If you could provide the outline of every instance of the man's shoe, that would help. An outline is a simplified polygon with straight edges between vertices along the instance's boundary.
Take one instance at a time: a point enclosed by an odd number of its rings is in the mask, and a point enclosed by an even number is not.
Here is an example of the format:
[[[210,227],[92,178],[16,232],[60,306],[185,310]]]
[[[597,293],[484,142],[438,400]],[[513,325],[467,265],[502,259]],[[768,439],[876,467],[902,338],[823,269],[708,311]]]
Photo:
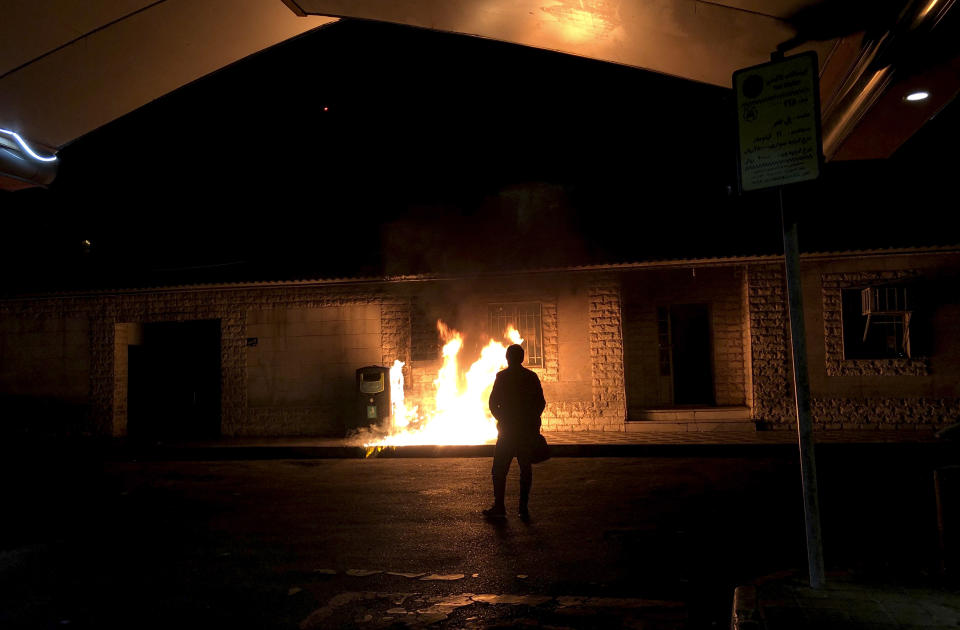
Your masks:
[[[483,515],[488,518],[506,518],[506,512],[505,507],[495,505],[490,508],[482,511]]]
[[[521,519],[525,521],[530,521],[530,515],[529,510],[525,507],[519,507],[518,514]]]

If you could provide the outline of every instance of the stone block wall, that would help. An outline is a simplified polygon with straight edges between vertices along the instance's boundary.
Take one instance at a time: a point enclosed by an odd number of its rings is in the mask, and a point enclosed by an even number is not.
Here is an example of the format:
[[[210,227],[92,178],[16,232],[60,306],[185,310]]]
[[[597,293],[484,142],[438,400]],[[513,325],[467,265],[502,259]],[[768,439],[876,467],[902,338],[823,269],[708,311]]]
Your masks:
[[[543,430],[572,431],[594,430],[599,431],[623,431],[626,417],[626,397],[625,393],[620,278],[615,275],[599,275],[592,278],[588,287],[588,324],[590,367],[590,384],[589,399],[575,400],[548,401],[543,417]]]
[[[906,430],[929,431],[939,430],[960,420],[960,398],[908,397],[888,397],[854,398],[832,398],[814,397],[812,403],[812,411],[816,428],[830,430]]]
[[[137,324],[119,323],[114,326],[113,355],[113,383],[112,418],[109,435],[119,437],[126,435],[126,420],[128,416],[129,370],[129,359],[128,348],[131,343],[136,343]]]
[[[914,268],[863,270],[865,263],[847,263],[849,270],[819,272],[809,267],[802,272],[810,363],[813,427],[823,430],[935,430],[960,419],[960,397],[956,387],[933,386],[928,358],[870,359],[846,359],[843,354],[842,289],[867,284],[917,276],[920,272]],[[752,371],[753,413],[761,427],[794,430],[796,425],[789,318],[783,266],[775,265],[750,265],[748,269],[748,298]],[[809,323],[822,316],[823,330],[817,330]],[[885,385],[875,383],[877,378],[884,379]],[[816,294],[820,299],[815,301],[808,298]]]
[[[753,416],[756,421],[775,426],[795,422],[795,407],[793,389],[788,310],[785,277],[783,265],[750,265],[746,270],[750,329],[750,361],[752,368]]]
[[[221,325],[221,434],[227,436],[331,434],[341,429],[331,425],[330,416],[342,413],[325,404],[290,399],[292,389],[297,390],[303,379],[290,372],[282,399],[277,404],[265,399],[255,383],[260,365],[250,357],[262,353],[273,341],[271,334],[260,328],[271,326],[265,321],[282,312],[308,313],[324,309],[378,309],[378,318],[370,340],[365,341],[369,356],[357,357],[346,351],[343,360],[350,361],[351,372],[362,364],[378,363],[389,366],[395,357],[407,363],[405,378],[409,384],[432,387],[435,370],[414,374],[410,368],[410,300],[405,290],[394,285],[289,286],[228,289],[159,289],[77,298],[10,300],[0,302],[0,315],[21,316],[43,320],[54,318],[78,318],[90,324],[84,334],[89,350],[88,372],[82,395],[89,409],[88,420],[77,432],[92,435],[125,436],[127,405],[127,347],[133,326],[155,322],[220,319]],[[540,374],[545,381],[556,381],[559,369],[556,302],[545,301],[543,311],[545,365]],[[287,367],[303,376],[302,357]],[[247,337],[258,337],[264,344],[249,349],[246,344]],[[353,394],[353,382],[339,385]],[[299,335],[309,342],[311,334]],[[295,322],[299,327],[310,325],[305,322]]]
[[[828,376],[855,376],[876,375],[899,376],[922,376],[927,374],[929,370],[928,361],[924,358],[864,359],[851,360],[844,357],[843,334],[842,289],[861,287],[874,283],[883,283],[918,276],[917,270],[892,270],[890,271],[853,271],[821,274],[822,311],[824,326],[824,341],[826,360],[826,372]]]
[[[358,367],[381,364],[381,309],[377,303],[296,308],[249,309],[246,313],[246,337],[257,337],[257,345],[246,348],[247,402],[255,425],[269,427],[276,435],[340,435],[347,429],[357,426],[358,420],[355,416],[355,372]]]
[[[624,376],[622,318],[620,282],[618,277],[600,278],[590,289],[590,346],[593,374],[593,401],[596,407],[597,416],[603,430],[623,430],[626,413],[626,400]]]
[[[101,436],[126,435],[126,418],[118,416],[115,406],[118,394],[115,389],[118,378],[125,378],[125,374],[117,372],[117,357],[116,314],[110,299],[92,305],[91,312],[90,337],[91,361],[89,384],[89,396],[90,416],[88,426],[84,428],[84,433]],[[127,408],[125,399],[121,404],[122,409]],[[125,365],[121,363],[120,368],[124,369]]]
[[[740,296],[740,309],[742,321],[741,326],[741,346],[743,350],[743,363],[745,379],[744,384],[744,404],[752,410],[755,406],[753,383],[753,376],[754,372],[751,327],[751,312],[749,272],[749,268],[745,266],[742,269],[742,276]]]
[[[288,285],[256,288],[192,288],[147,290],[77,297],[10,299],[0,301],[0,320],[23,318],[34,320],[79,320],[85,322],[89,356],[84,396],[87,413],[83,422],[70,430],[75,433],[101,436],[122,435],[126,432],[125,345],[126,325],[156,322],[219,319],[221,323],[221,433],[226,436],[282,435],[285,427],[303,427],[316,420],[303,407],[291,406],[280,415],[268,408],[249,408],[247,398],[247,312],[286,308],[303,309],[380,304],[388,294],[382,285],[329,285],[307,286]]]
[[[251,434],[256,435],[270,434],[263,423],[249,415],[247,397],[246,350],[246,313],[244,308],[224,308],[219,310],[221,325],[221,427],[223,435],[234,436]]]
[[[251,351],[246,345],[264,313],[340,309],[346,312],[377,313],[376,321],[365,344],[371,355],[345,361],[388,365],[396,358],[406,362],[408,388],[430,388],[440,361],[411,369],[411,286],[400,283],[367,283],[139,290],[98,295],[1,300],[0,305],[0,396],[26,392],[83,406],[83,418],[75,419],[70,432],[95,435],[124,435],[126,427],[126,347],[136,325],[154,322],[218,319],[221,323],[221,430],[223,435],[276,435],[327,431],[320,405],[290,399],[274,405],[250,398]],[[947,305],[938,314],[939,346],[931,360],[852,363],[842,357],[842,319],[838,319],[839,291],[866,280],[896,278],[915,269],[908,263],[895,268],[890,260],[876,272],[860,264],[847,271],[825,263],[818,267],[804,266],[809,348],[821,349],[812,377],[814,421],[819,428],[936,428],[960,418],[959,363],[949,357],[956,352],[959,306]],[[539,371],[549,396],[543,419],[545,430],[624,430],[627,410],[624,370],[623,275],[584,272],[492,280],[486,285],[458,282],[461,293],[450,298],[472,311],[488,297],[540,302],[545,364]],[[752,403],[753,417],[763,426],[788,429],[795,425],[788,314],[782,264],[756,264],[723,272],[735,279],[710,299],[716,367],[717,401],[724,404]],[[11,364],[11,348],[17,344],[33,344],[37,347]],[[27,384],[17,380],[36,369],[49,376]],[[60,384],[46,392],[30,390],[54,379]],[[22,329],[23,321],[37,328],[35,339]],[[809,326],[822,315],[822,326]]]
[[[924,274],[920,268],[870,269],[861,264],[847,270],[819,274],[823,323],[823,337],[826,377],[832,381],[848,382],[859,390],[865,389],[863,382],[880,380],[886,384],[879,395],[874,391],[860,397],[838,396],[830,392],[813,398],[813,411],[818,425],[828,429],[885,430],[935,430],[956,422],[960,417],[960,393],[955,386],[952,396],[942,397],[929,395],[946,388],[929,385],[936,379],[943,380],[944,376],[931,373],[931,356],[922,356],[882,359],[847,359],[844,354],[843,335],[842,290],[918,278]]]
[[[712,297],[711,304],[711,320],[713,355],[715,401],[718,406],[744,405],[746,401],[746,386],[747,376],[744,343],[745,322],[741,291],[744,281],[744,269],[736,268],[732,273],[732,288]]]
[[[0,432],[37,435],[74,433],[77,425],[83,426],[88,416],[87,398],[90,374],[90,325],[87,319],[60,312],[51,312],[46,314],[12,313],[0,314]]]
[[[543,368],[538,373],[543,383],[557,383],[559,376],[559,356],[558,333],[558,306],[555,297],[541,302],[541,319],[543,354]]]
[[[411,337],[410,333],[411,323],[411,303],[409,299],[395,298],[385,298],[381,304],[380,342],[381,346],[381,364],[390,367],[396,359],[405,363],[404,372],[405,379],[410,376]]]

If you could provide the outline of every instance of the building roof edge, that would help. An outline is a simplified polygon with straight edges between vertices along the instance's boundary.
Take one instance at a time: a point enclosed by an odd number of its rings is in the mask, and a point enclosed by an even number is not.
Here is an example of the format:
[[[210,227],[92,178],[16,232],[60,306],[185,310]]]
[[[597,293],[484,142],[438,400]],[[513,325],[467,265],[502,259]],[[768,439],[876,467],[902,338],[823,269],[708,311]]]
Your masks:
[[[345,277],[187,284],[82,290],[40,291],[0,297],[0,301],[40,299],[98,297],[155,293],[196,292],[269,288],[384,284],[506,276],[574,272],[613,272],[648,269],[662,269],[682,267],[725,266],[749,264],[769,264],[783,262],[782,254],[663,259],[618,263],[607,263],[464,273],[402,274],[396,275]],[[943,246],[883,248],[859,250],[844,250],[800,253],[800,261],[829,260],[904,255],[929,255],[960,254],[960,245]]]

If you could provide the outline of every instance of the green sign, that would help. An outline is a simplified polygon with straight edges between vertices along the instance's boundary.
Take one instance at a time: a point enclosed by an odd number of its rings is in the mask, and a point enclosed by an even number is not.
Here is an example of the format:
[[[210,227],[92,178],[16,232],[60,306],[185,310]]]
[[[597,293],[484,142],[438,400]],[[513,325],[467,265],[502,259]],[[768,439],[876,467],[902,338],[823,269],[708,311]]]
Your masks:
[[[739,149],[739,169],[741,190],[746,191],[756,190],[815,179],[819,176],[821,159],[818,64],[815,52],[809,52],[769,63],[739,70],[733,74],[733,86],[736,97]]]

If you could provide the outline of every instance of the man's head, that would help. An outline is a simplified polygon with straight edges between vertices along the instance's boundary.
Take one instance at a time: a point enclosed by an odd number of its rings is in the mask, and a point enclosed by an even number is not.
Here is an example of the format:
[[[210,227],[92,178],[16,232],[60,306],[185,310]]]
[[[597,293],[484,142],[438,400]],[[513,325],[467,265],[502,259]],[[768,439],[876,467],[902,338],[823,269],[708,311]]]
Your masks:
[[[520,365],[524,359],[524,352],[523,347],[517,344],[512,344],[506,350],[506,358],[509,366]]]

